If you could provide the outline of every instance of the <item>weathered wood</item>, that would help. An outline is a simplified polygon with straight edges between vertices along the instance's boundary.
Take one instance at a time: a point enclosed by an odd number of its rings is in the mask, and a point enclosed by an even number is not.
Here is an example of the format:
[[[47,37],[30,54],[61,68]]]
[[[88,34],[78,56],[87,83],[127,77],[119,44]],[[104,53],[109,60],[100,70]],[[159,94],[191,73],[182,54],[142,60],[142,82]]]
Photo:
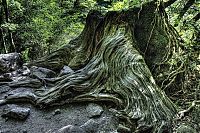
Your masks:
[[[37,94],[33,97],[28,95],[21,95],[9,96],[5,99],[0,101],[2,104],[12,102],[12,99],[26,100],[41,107],[45,107],[73,102],[96,101],[101,101],[110,102],[116,105],[112,111],[119,117],[125,121],[125,126],[129,127],[132,132],[171,132],[171,122],[176,113],[176,108],[175,106],[160,89],[156,84],[148,67],[152,68],[155,65],[160,63],[170,57],[170,48],[173,47],[173,42],[170,37],[170,31],[168,28],[168,24],[163,11],[155,2],[150,2],[143,5],[126,11],[114,12],[108,12],[105,16],[95,10],[89,13],[86,21],[86,25],[81,35],[64,47],[54,52],[50,55],[32,63],[29,63],[29,65],[45,66],[57,70],[61,68],[65,65],[69,65],[75,72],[56,78],[51,82],[55,82],[55,85],[49,89]]]

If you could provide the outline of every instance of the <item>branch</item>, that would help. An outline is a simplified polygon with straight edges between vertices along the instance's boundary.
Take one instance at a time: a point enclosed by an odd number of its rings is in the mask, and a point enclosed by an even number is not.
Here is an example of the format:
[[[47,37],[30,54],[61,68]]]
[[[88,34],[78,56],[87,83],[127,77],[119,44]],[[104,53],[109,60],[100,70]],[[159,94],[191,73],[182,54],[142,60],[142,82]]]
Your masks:
[[[191,106],[187,109],[179,112],[178,113],[179,117],[178,115],[178,119],[182,119],[185,115],[185,114],[190,112],[196,105],[196,102],[198,101],[193,101]]]
[[[195,2],[195,0],[189,0],[184,7],[180,12],[179,17],[179,19],[181,19],[187,11]]]
[[[164,8],[167,8],[168,7],[177,1],[178,0],[170,0],[166,2],[164,2]]]
[[[191,19],[195,22],[199,20],[200,18],[200,11],[199,13]]]

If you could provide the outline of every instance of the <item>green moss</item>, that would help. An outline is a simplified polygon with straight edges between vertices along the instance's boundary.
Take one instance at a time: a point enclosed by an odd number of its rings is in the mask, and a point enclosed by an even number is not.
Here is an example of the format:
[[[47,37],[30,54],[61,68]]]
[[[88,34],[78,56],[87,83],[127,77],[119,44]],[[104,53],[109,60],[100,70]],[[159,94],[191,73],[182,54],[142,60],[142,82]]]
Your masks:
[[[55,61],[56,67],[65,64],[77,69],[73,74],[55,78],[56,82],[54,86],[42,93],[37,95],[35,104],[43,107],[72,102],[82,102],[87,101],[91,102],[98,101],[112,102],[117,106],[113,111],[117,116],[126,120],[125,124],[135,131],[135,127],[142,132],[147,129],[151,132],[159,132],[170,131],[171,127],[171,121],[176,112],[175,106],[160,89],[156,84],[148,67],[145,62],[145,60],[149,60],[149,64],[152,64],[161,60],[165,53],[164,51],[168,43],[166,43],[167,37],[158,25],[151,22],[161,18],[158,13],[156,18],[154,14],[157,6],[153,1],[144,5],[141,9],[137,8],[125,11],[117,12],[108,12],[104,17],[95,11],[88,14],[86,25],[81,35],[74,41],[74,46],[68,45],[55,52],[49,56],[44,58],[38,62],[47,66],[51,66]],[[46,61],[45,64],[41,61]]]

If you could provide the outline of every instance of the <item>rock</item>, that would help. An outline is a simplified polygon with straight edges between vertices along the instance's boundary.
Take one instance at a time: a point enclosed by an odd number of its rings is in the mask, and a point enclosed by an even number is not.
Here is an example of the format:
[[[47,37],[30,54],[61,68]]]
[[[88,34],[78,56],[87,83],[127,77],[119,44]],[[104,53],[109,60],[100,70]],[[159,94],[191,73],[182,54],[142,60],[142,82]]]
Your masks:
[[[24,130],[23,128],[22,133],[28,133],[28,132],[25,128]]]
[[[28,108],[23,108],[16,105],[8,105],[7,108],[6,107],[3,111],[2,117],[12,118],[16,119],[25,120],[28,116],[30,113],[30,109]]]
[[[9,73],[5,73],[1,75],[0,76],[0,82],[9,82],[14,81],[18,82],[19,81],[28,78],[26,77],[30,75],[30,69],[29,71],[28,67],[24,66],[20,69],[18,69]]]
[[[30,70],[27,66],[23,66],[23,67],[20,72],[21,72],[23,76],[28,76],[30,74]]]
[[[102,133],[100,132],[105,133],[117,133],[118,120],[113,117],[109,116],[110,117],[105,116],[103,117],[102,117],[95,119],[91,119],[89,120],[84,124],[79,127],[85,130],[83,131],[86,131],[88,133]],[[130,129],[126,128],[127,129],[122,128],[125,130],[118,130],[121,131],[126,131],[124,132],[118,132],[121,133],[129,133]]]
[[[77,126],[70,125],[66,125],[68,126],[63,127],[57,131],[59,132],[57,133],[86,133],[84,130]]]
[[[55,110],[53,115],[61,114],[61,110],[59,109],[57,109]]]
[[[197,133],[197,131],[191,127],[187,125],[180,125],[177,129],[176,133]]]
[[[70,74],[75,72],[68,66],[64,66],[60,72],[59,76]]]
[[[51,78],[55,76],[57,74],[55,72],[49,69],[40,67],[32,66],[30,69],[31,73],[31,77],[34,77],[35,79],[35,77],[40,79],[47,78]]]
[[[87,106],[87,108],[86,109],[88,113],[90,118],[98,116],[100,116],[103,112],[104,111],[102,107],[97,104],[91,103]]]
[[[38,97],[31,91],[26,90],[26,88],[19,88],[17,89],[16,89],[8,93],[7,96],[6,95],[4,101],[2,101],[2,104],[6,103],[5,102],[9,103],[11,101],[13,102],[14,99],[15,103],[20,102],[21,104],[23,100],[23,103],[31,103],[35,102]]]
[[[1,75],[0,76],[0,82],[8,82],[12,81],[11,77],[11,73],[6,73]]]
[[[11,130],[6,128],[7,129],[2,129],[1,128],[0,133],[12,133],[12,131]]]
[[[99,127],[98,131],[101,132],[107,132],[105,133],[110,132],[108,133],[112,132],[116,132],[117,127],[118,129],[119,122],[117,118],[113,116],[109,116],[109,118],[106,114],[106,116],[100,118],[99,123]]]
[[[6,103],[5,100],[0,100],[0,106],[5,104]]]
[[[8,54],[0,54],[0,74],[11,72],[18,69],[22,66],[23,62],[20,54],[18,53],[10,53]]]
[[[97,132],[99,127],[99,123],[96,121],[92,119],[89,120],[84,124],[79,127],[83,129],[88,133],[96,133]]]
[[[8,86],[4,85],[3,85],[1,86],[0,87],[0,94],[2,94],[7,92],[12,89]]]

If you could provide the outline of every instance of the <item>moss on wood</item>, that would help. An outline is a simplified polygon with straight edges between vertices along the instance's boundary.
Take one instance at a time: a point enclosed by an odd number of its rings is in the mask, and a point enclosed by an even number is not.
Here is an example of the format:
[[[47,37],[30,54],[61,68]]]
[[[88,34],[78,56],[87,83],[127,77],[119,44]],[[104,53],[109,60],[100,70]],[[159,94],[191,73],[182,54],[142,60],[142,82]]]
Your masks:
[[[119,117],[126,120],[125,125],[131,128],[132,132],[158,132],[171,131],[171,121],[176,112],[175,106],[160,89],[156,84],[152,75],[148,67],[152,68],[155,64],[159,64],[166,57],[171,46],[173,45],[170,39],[166,21],[164,14],[161,11],[157,3],[153,2],[145,3],[142,7],[137,7],[126,11],[114,12],[108,12],[105,16],[96,11],[92,11],[88,14],[86,25],[81,35],[64,47],[56,51],[49,56],[41,59],[28,65],[33,65],[43,66],[57,70],[58,70],[64,65],[68,65],[76,70],[74,73],[56,78],[55,86],[44,92],[36,95],[32,102],[39,106],[44,107],[73,102],[96,101],[105,101],[114,103],[117,107],[112,111]],[[7,97],[4,102],[12,102],[12,98]],[[145,61],[147,62],[148,66],[146,65]]]

